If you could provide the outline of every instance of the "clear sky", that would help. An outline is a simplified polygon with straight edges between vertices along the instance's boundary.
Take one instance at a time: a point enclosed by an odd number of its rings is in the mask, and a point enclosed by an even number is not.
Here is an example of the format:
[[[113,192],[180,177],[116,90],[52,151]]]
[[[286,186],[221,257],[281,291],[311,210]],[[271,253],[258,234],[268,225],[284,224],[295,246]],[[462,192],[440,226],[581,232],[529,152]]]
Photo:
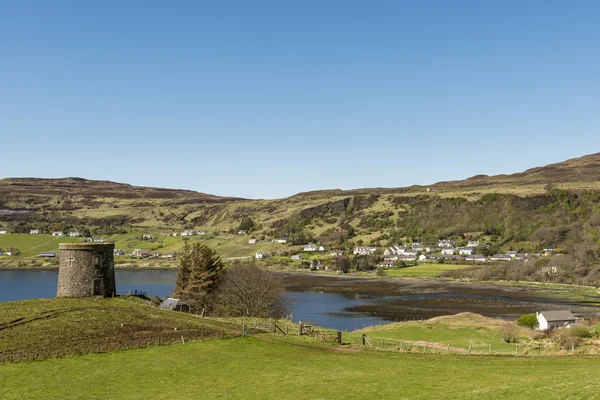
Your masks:
[[[284,197],[302,191],[330,188],[396,187],[469,177],[476,174],[510,173],[600,151],[600,1],[463,1],[326,1],[242,1],[0,0],[0,176],[80,177],[151,186],[191,189],[214,194],[259,198]]]

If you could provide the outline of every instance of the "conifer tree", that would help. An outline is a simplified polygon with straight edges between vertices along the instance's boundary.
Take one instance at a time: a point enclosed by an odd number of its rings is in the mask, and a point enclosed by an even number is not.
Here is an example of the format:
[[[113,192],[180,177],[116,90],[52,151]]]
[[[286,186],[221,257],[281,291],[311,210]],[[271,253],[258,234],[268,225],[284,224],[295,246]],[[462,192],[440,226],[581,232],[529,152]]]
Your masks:
[[[206,246],[199,243],[195,243],[191,246],[185,246],[180,261],[175,294],[191,305],[209,310],[213,309],[215,291],[218,287],[220,283],[224,266],[220,258],[217,253]]]

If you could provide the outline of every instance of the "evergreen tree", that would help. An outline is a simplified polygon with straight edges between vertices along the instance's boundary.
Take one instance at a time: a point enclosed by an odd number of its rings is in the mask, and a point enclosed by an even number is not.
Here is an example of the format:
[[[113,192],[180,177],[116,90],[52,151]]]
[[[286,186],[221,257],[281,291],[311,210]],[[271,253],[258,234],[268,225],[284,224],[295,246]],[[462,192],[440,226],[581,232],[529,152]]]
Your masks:
[[[220,284],[224,266],[219,256],[215,251],[200,243],[195,243],[191,246],[186,245],[180,259],[177,281],[175,291],[176,295],[193,306],[198,307],[202,307],[209,310],[213,308],[215,291]]]

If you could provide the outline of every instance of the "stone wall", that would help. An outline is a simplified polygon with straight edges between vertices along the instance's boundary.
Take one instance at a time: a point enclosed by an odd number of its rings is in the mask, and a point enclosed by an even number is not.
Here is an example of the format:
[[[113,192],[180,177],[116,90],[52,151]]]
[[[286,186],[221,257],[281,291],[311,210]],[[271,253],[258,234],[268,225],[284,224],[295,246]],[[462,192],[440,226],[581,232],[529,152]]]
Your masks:
[[[114,267],[114,244],[100,243],[73,243],[59,245],[59,271],[57,296],[82,297],[98,296],[111,297],[116,294],[116,287]]]

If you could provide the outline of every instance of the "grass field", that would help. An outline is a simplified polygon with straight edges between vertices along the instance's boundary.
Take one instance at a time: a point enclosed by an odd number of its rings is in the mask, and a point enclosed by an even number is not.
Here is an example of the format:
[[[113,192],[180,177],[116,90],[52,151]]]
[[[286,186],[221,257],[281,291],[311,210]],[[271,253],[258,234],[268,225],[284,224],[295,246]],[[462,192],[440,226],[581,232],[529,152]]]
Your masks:
[[[358,346],[358,339],[363,332],[374,342],[380,340],[423,340],[461,346],[468,342],[479,344],[494,342],[495,354],[501,349],[498,330],[505,322],[467,313],[419,322],[398,323],[374,327],[344,335],[344,342],[352,345],[337,346],[304,336],[278,336],[250,329],[250,338],[239,338],[240,323],[252,325],[256,322],[245,319],[217,320],[158,310],[139,299],[53,299],[0,303],[0,354],[16,354],[21,351],[52,351],[119,343],[138,344],[159,334],[164,337],[186,335],[187,343],[112,351],[106,348],[99,354],[79,355],[28,362],[0,364],[0,399],[219,399],[253,398],[260,399],[367,399],[394,398],[417,399],[565,399],[594,398],[600,388],[600,357],[524,357],[445,354],[439,351],[425,354],[393,351],[378,351]],[[190,335],[200,330],[217,333],[210,340],[189,341]],[[231,339],[220,338],[224,330]]]
[[[186,344],[18,364],[0,365],[0,398],[5,400],[40,399],[268,399],[516,399],[571,399],[594,398],[600,389],[600,359],[594,358],[525,358],[429,355],[383,352],[364,352],[349,354],[308,347],[268,342],[256,338],[195,342]]]
[[[168,312],[149,306],[147,301],[132,297],[128,298],[100,299],[95,298],[83,299],[64,298],[31,300],[0,303],[0,362],[10,356],[12,360],[56,357],[76,353],[86,353],[136,347],[181,339],[181,335],[188,338],[229,336],[239,331],[239,327],[207,319],[203,319],[179,313]]]
[[[370,327],[357,332],[361,334],[365,333],[370,340],[376,344],[382,339],[389,339],[395,341],[422,341],[438,343],[444,345],[449,345],[454,348],[467,349],[472,346],[474,352],[487,352],[491,344],[494,354],[500,353],[515,354],[515,344],[508,344],[503,342],[500,330],[507,322],[470,313],[462,313],[454,316],[439,317],[424,321],[411,321]],[[528,339],[529,334],[528,330],[516,328],[522,339]]]
[[[442,272],[452,270],[468,268],[472,267],[472,265],[451,264],[421,264],[416,266],[401,268],[386,269],[385,271],[386,275],[394,277],[417,277],[422,276],[431,277],[440,276]]]

